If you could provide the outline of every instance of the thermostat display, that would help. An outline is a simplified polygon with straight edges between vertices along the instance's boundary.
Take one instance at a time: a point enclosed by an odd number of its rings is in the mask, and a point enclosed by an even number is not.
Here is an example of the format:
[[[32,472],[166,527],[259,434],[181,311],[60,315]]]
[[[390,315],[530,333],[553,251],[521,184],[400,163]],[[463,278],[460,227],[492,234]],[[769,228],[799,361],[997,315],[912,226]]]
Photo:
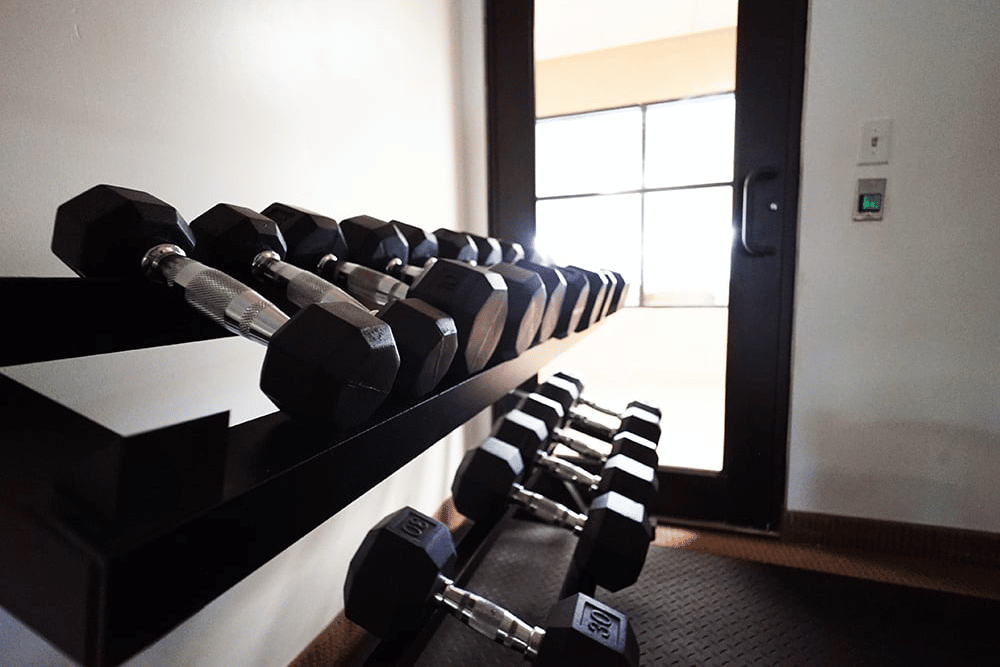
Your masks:
[[[879,193],[866,193],[860,195],[858,211],[863,213],[872,212],[880,212],[882,204],[882,195]]]
[[[886,178],[876,179],[858,179],[854,200],[855,204],[852,214],[852,219],[856,221],[873,221],[882,220],[886,187]]]

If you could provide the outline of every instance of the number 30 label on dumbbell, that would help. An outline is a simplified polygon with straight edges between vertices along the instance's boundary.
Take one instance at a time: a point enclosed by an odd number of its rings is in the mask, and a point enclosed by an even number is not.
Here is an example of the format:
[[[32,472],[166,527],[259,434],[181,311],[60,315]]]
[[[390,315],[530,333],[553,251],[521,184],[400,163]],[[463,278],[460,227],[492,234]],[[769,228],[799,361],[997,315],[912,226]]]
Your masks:
[[[577,627],[585,628],[588,633],[610,645],[616,644],[621,628],[622,619],[617,616],[608,608],[598,606],[589,601],[584,601],[578,609],[579,617]]]

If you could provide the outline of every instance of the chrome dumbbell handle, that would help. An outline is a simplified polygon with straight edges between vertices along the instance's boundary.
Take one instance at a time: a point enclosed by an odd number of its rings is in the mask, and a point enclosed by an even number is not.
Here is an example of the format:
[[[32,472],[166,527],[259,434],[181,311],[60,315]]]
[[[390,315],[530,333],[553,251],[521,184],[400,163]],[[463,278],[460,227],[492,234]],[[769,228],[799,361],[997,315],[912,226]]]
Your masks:
[[[316,303],[348,303],[360,308],[365,307],[345,291],[316,274],[283,261],[278,253],[272,250],[266,250],[255,256],[252,265],[252,272],[259,278],[274,283],[280,287],[289,301],[300,308]]]
[[[213,321],[230,331],[266,345],[275,332],[288,321],[288,317],[260,294],[224,273],[206,266],[187,257],[181,248],[172,244],[162,244],[149,249],[142,260],[143,269],[149,277],[183,289],[185,300],[194,308]]]
[[[560,479],[573,483],[586,485],[595,491],[601,482],[601,477],[592,473],[577,465],[553,455],[543,452],[538,455],[538,464]]]
[[[415,287],[427,272],[427,270],[437,262],[437,258],[432,257],[427,259],[423,266],[420,267],[406,264],[401,260],[397,258],[390,260],[386,267],[385,271],[389,274],[395,277],[409,285]]]
[[[526,656],[529,660],[537,656],[545,632],[542,628],[528,624],[504,608],[489,600],[473,593],[454,586],[454,582],[440,574],[437,581],[439,586],[434,598],[462,622],[479,633],[502,645],[509,647]]]
[[[391,276],[351,262],[341,261],[335,255],[329,254],[320,259],[317,268],[317,273],[328,281],[344,288],[368,308],[379,309],[392,302],[407,298],[409,291],[409,285]]]
[[[608,454],[588,444],[565,435],[561,433],[553,432],[549,440],[553,443],[561,444],[571,449],[581,455],[588,458],[598,460],[604,460]]]
[[[587,517],[583,514],[575,512],[563,505],[535,492],[529,490],[516,482],[512,487],[512,491],[510,497],[513,503],[527,510],[534,516],[557,526],[567,528],[580,533],[586,524]]]

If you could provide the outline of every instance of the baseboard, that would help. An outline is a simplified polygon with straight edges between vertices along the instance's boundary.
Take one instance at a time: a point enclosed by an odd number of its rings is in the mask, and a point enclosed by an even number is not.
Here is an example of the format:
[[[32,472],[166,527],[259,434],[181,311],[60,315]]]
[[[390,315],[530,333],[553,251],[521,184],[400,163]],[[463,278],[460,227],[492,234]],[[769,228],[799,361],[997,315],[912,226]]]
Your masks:
[[[1000,566],[1000,534],[943,527],[805,512],[786,511],[781,530],[781,539],[785,541],[917,557],[991,567]]]

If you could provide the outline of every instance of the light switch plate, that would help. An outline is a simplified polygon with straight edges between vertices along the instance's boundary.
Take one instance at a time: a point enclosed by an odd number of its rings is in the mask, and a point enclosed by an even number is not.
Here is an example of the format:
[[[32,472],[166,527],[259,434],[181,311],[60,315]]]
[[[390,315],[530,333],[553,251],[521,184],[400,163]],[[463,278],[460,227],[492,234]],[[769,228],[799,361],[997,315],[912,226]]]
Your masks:
[[[892,119],[879,119],[865,122],[862,129],[861,141],[858,164],[885,164],[889,162],[889,146],[891,137]]]

